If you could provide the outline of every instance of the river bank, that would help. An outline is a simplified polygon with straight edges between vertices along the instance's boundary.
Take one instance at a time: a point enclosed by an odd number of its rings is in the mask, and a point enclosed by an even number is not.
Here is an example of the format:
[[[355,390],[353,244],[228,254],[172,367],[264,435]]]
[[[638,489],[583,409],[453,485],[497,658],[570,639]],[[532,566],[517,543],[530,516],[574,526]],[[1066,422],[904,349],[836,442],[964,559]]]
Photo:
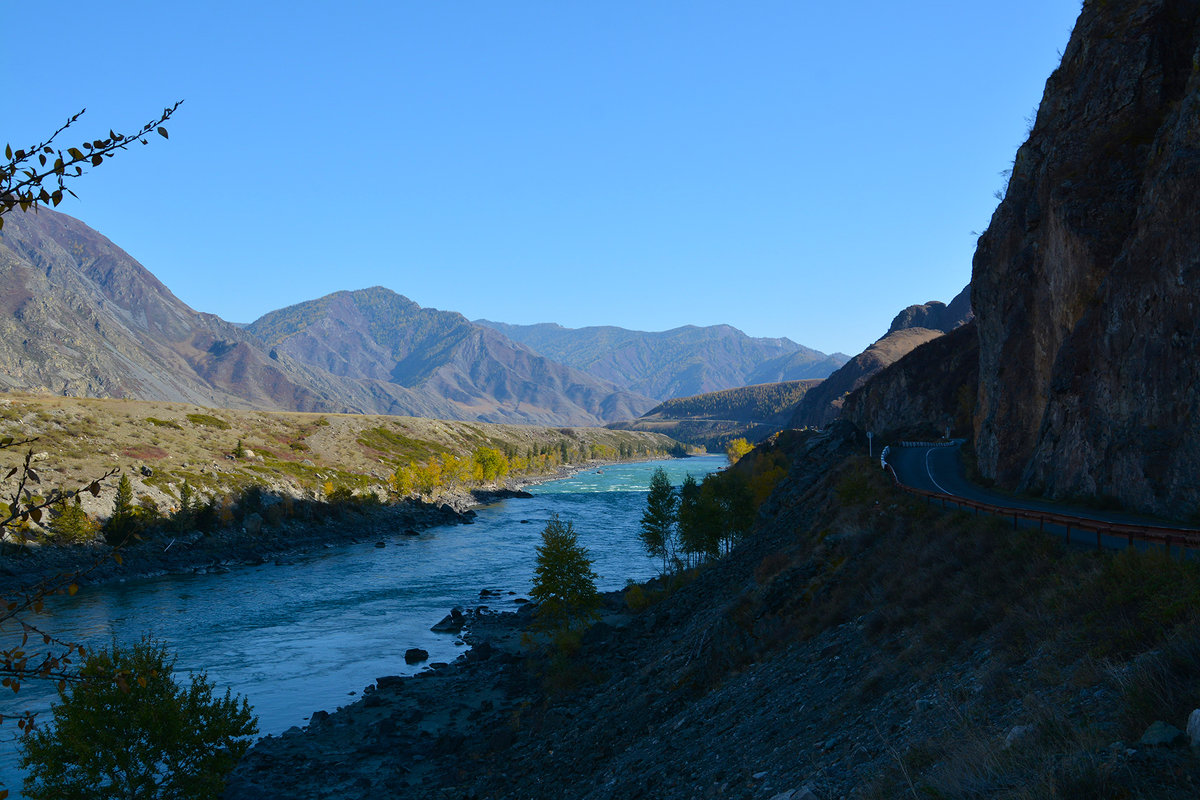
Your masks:
[[[232,526],[217,531],[149,532],[143,540],[129,542],[117,550],[101,542],[85,545],[26,544],[0,543],[0,594],[20,592],[43,581],[56,582],[66,575],[74,575],[74,582],[91,585],[171,574],[209,574],[240,566],[282,562],[314,550],[370,541],[383,542],[398,535],[416,535],[430,527],[472,523],[477,508],[510,499],[523,499],[532,496],[524,489],[621,464],[641,463],[650,459],[634,459],[627,461],[597,461],[584,465],[563,465],[544,475],[510,479],[498,488],[461,489],[444,493],[430,501],[410,499],[384,505],[311,503],[307,518],[286,518],[274,524],[264,524],[260,516],[249,526]]]
[[[470,509],[458,510],[448,505],[409,501],[401,504],[370,507],[331,508],[318,519],[287,519],[275,525],[260,525],[254,533],[229,527],[215,532],[157,532],[142,541],[134,541],[115,549],[104,544],[19,546],[7,544],[0,560],[0,593],[11,592],[67,574],[76,574],[79,584],[95,584],[172,574],[206,574],[234,567],[282,561],[311,550],[373,540],[380,541],[399,535],[414,535],[433,526],[469,522],[474,514]]]

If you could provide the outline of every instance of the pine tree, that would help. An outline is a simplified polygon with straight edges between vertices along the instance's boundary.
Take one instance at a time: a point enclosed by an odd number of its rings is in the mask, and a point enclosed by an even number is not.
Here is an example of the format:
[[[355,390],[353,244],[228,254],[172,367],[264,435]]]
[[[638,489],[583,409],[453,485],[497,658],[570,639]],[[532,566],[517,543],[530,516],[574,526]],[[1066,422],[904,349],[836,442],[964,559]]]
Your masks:
[[[122,475],[118,482],[112,514],[104,527],[105,538],[111,544],[121,544],[133,533],[135,526],[135,516],[133,506],[133,494],[132,485],[127,475]]]
[[[647,507],[640,524],[639,536],[648,554],[652,557],[662,558],[663,564],[663,573],[668,572],[668,559],[675,554],[675,528],[677,520],[677,508],[678,498],[664,469],[659,466],[652,475],[647,500]]]
[[[542,544],[536,548],[536,567],[531,596],[538,604],[538,626],[559,638],[593,621],[596,617],[601,600],[595,584],[597,576],[592,569],[592,561],[587,548],[580,544],[571,522],[563,522],[554,513],[542,533]]]

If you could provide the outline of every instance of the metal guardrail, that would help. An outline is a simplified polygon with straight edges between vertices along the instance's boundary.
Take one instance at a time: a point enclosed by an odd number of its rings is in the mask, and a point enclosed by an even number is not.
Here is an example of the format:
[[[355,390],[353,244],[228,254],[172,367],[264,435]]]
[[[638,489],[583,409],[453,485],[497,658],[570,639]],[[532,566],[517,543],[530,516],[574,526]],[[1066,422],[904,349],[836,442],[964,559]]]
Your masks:
[[[893,468],[885,459],[890,447],[881,454],[882,468],[889,473],[896,487],[914,496],[925,498],[927,502],[940,501],[944,509],[951,503],[961,509],[971,509],[977,514],[982,512],[995,516],[1013,519],[1013,528],[1018,529],[1020,520],[1037,521],[1039,530],[1045,531],[1047,525],[1064,527],[1069,542],[1072,530],[1085,531],[1095,533],[1097,549],[1103,549],[1102,536],[1125,538],[1127,546],[1132,546],[1135,541],[1164,545],[1168,550],[1172,546],[1189,549],[1200,549],[1200,530],[1152,526],[1127,523],[1115,523],[1060,513],[1016,508],[975,501],[953,495],[910,487],[900,482]]]

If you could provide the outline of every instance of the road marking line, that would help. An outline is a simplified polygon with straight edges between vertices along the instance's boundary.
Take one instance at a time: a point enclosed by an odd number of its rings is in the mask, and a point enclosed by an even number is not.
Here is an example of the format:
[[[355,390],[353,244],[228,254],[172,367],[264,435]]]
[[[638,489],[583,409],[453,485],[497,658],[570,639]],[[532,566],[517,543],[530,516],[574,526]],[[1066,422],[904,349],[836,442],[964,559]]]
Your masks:
[[[929,458],[934,451],[934,448],[928,448],[926,454],[925,463],[927,471],[927,474],[931,481],[943,494],[952,495],[952,493],[946,489],[935,479],[931,470]]]

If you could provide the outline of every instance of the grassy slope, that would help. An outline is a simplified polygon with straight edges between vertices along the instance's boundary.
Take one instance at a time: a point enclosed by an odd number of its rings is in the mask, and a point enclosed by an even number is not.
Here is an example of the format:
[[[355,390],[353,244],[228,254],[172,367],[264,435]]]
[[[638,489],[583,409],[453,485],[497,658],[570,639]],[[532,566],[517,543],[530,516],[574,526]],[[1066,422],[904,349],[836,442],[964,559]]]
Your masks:
[[[482,445],[526,453],[529,448],[570,446],[577,453],[581,445],[630,446],[641,452],[670,448],[676,443],[656,434],[589,428],[551,428],[370,415],[320,414],[207,409],[186,404],[148,401],[73,398],[11,393],[0,394],[0,436],[34,437],[44,483],[69,488],[117,466],[134,481],[135,497],[146,493],[165,509],[175,504],[179,484],[186,479],[203,494],[224,494],[256,483],[296,497],[320,491],[325,482],[354,489],[383,488],[395,466],[449,452],[463,457]],[[111,492],[104,492],[98,500],[85,496],[87,511],[106,515],[111,509]],[[5,471],[24,455],[13,449],[0,452]],[[239,459],[228,458],[239,441],[254,455]],[[153,473],[145,477],[143,466]]]
[[[741,437],[759,441],[784,428],[788,418],[809,390],[820,384],[821,380],[800,380],[735,388],[666,401],[636,420],[609,425],[614,429],[654,432],[719,451],[730,440]]]

